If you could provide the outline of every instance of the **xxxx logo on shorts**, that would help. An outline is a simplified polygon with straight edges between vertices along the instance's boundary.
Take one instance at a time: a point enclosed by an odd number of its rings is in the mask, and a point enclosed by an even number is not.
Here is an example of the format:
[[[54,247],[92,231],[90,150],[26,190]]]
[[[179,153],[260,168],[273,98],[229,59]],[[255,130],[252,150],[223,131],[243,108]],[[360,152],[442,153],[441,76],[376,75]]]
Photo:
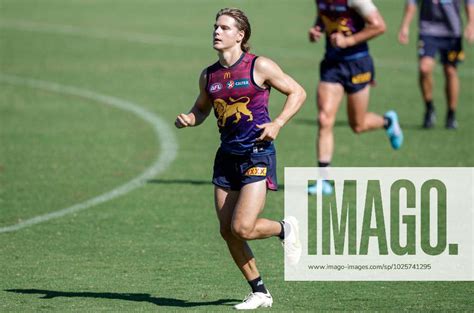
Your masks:
[[[359,84],[368,82],[372,79],[372,75],[371,72],[366,72],[364,73],[363,73],[356,75],[352,77],[352,83],[355,84]]]
[[[267,170],[267,168],[265,167],[255,167],[248,169],[245,173],[246,176],[266,176]]]

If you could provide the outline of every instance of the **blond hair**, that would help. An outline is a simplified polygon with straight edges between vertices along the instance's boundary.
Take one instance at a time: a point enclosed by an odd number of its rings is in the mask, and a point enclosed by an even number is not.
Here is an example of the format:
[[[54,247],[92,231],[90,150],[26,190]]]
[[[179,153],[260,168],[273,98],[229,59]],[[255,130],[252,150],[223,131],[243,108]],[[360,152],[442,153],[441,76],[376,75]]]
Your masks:
[[[250,50],[250,46],[248,42],[251,34],[251,27],[247,17],[244,12],[239,9],[235,8],[224,8],[219,11],[216,16],[216,21],[220,16],[225,15],[232,17],[236,21],[236,25],[239,31],[244,31],[244,36],[241,43],[241,48],[244,52],[248,52]]]

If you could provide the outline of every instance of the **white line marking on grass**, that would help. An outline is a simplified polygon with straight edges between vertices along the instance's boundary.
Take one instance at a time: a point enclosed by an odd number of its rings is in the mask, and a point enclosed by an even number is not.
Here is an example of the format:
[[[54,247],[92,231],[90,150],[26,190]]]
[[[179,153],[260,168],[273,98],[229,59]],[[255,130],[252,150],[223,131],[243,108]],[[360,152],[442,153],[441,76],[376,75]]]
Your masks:
[[[25,86],[57,93],[71,95],[94,101],[120,109],[134,114],[151,125],[158,140],[159,148],[159,154],[154,163],[141,174],[128,182],[108,192],[78,204],[53,212],[31,218],[10,226],[0,227],[0,233],[11,232],[69,214],[80,211],[105,202],[127,193],[143,185],[149,180],[165,170],[172,162],[176,158],[178,147],[177,141],[173,132],[162,118],[144,109],[136,104],[124,100],[83,89],[40,80],[30,79],[0,73],[0,82],[16,85]]]
[[[13,19],[0,19],[0,28],[19,30],[34,32],[59,34],[72,35],[81,37],[112,40],[123,41],[153,45],[168,45],[180,47],[205,47],[201,38],[197,39],[190,37],[183,37],[156,35],[134,32],[122,32],[68,25],[54,24]],[[415,53],[412,58],[408,62],[404,59],[390,59],[374,57],[376,68],[384,68],[394,70],[415,72],[418,68]],[[313,59],[317,58],[313,49],[308,49],[300,50],[287,47],[267,46],[263,49],[284,56]],[[461,66],[459,72],[459,77],[474,77],[474,69]],[[435,72],[441,72],[440,68],[436,66]]]
[[[92,38],[101,39],[125,41],[136,43],[158,45],[172,45],[180,47],[197,46],[202,46],[202,41],[198,42],[194,41],[190,38],[182,38],[175,36],[170,36],[156,35],[133,32],[122,32],[89,28],[85,28],[76,26],[44,23],[12,19],[0,19],[0,27],[2,28],[26,31],[34,32],[62,34],[69,35]]]

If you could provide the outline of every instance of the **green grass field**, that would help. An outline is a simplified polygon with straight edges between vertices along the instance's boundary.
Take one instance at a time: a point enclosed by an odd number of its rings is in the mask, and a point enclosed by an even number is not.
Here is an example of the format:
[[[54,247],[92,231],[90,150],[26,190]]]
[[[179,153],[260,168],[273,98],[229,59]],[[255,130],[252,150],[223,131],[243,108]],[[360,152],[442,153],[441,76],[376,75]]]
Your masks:
[[[274,59],[308,91],[308,100],[299,114],[281,132],[277,142],[280,185],[283,181],[283,167],[315,165],[316,108],[314,102],[319,63],[324,45],[309,45],[306,32],[314,17],[314,1],[292,0],[219,1],[215,0],[68,0],[0,0],[0,229],[34,218],[86,203],[90,199],[100,199],[86,209],[10,232],[0,233],[0,312],[71,311],[141,311],[166,310],[226,311],[247,294],[248,286],[233,263],[220,236],[213,206],[212,161],[219,142],[214,117],[198,128],[177,131],[171,128],[176,115],[189,109],[197,94],[199,72],[217,59],[211,47],[211,34],[216,10],[227,6],[238,6],[246,11],[252,24],[252,52]],[[397,167],[474,166],[474,108],[474,49],[466,45],[467,60],[459,68],[462,85],[458,114],[459,130],[444,130],[443,78],[439,66],[436,72],[435,104],[438,112],[438,127],[427,132],[420,128],[423,109],[417,83],[416,58],[416,33],[413,26],[409,47],[397,45],[396,37],[404,0],[377,0],[378,5],[388,24],[388,33],[370,43],[377,70],[377,87],[372,90],[371,109],[380,114],[393,107],[399,112],[406,140],[402,150],[393,153],[383,131],[354,136],[348,126],[344,107],[340,109],[335,130],[336,144],[333,166],[346,167],[369,166]],[[263,277],[275,300],[273,311],[345,310],[410,311],[471,311],[474,307],[474,283],[467,282],[285,282],[283,278],[283,252],[277,239],[251,242]],[[116,107],[100,96],[108,96],[127,103],[163,120],[162,131],[171,130],[171,134],[157,138],[153,123],[127,109]],[[264,216],[280,220],[283,215],[283,191],[269,194]],[[274,91],[271,98],[271,114],[277,115],[284,99]],[[121,195],[107,201],[104,194],[125,185]],[[144,184],[127,184],[143,173]],[[168,163],[172,156],[176,144],[176,158]],[[54,88],[44,82],[59,84]]]

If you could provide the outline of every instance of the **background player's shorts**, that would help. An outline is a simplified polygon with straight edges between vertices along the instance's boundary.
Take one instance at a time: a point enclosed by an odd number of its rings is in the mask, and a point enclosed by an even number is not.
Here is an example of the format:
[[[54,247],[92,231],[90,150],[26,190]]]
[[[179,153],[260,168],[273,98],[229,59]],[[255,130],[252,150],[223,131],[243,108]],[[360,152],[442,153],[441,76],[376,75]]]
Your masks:
[[[275,153],[253,153],[249,155],[237,155],[227,153],[219,149],[216,154],[214,165],[213,179],[212,181],[214,185],[224,188],[239,191],[244,185],[263,180],[266,180],[267,188],[274,191],[278,189],[276,170],[276,158]]]
[[[349,94],[355,93],[361,90],[374,81],[375,72],[372,59],[369,54],[367,56],[353,60],[337,60],[323,59],[320,64],[320,81],[341,84],[344,88],[345,92]]]
[[[464,61],[464,53],[462,49],[462,38],[439,37],[420,35],[418,45],[418,52],[419,58],[426,57],[426,56],[434,58],[438,51],[440,55],[440,60],[442,64],[450,64],[456,66],[460,62]]]

